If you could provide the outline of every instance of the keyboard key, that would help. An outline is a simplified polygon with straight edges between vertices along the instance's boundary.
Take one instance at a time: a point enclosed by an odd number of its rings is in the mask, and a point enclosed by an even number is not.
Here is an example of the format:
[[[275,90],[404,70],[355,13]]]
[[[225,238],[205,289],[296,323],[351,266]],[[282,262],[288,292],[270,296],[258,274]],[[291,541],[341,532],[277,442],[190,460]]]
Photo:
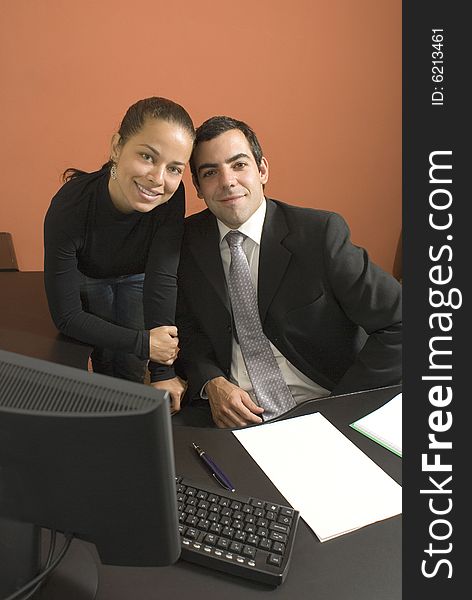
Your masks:
[[[279,554],[283,554],[285,550],[285,545],[279,542],[274,542],[272,546],[272,551],[275,553]]]
[[[221,525],[217,523],[212,523],[209,530],[211,533],[220,534],[222,530],[222,525]]]
[[[280,533],[276,531],[271,531],[269,538],[275,541],[281,542],[284,543],[287,541],[287,535],[285,534]]]
[[[259,544],[259,540],[260,540],[259,536],[253,534],[249,534],[247,537],[246,541],[247,543],[248,544],[256,546]]]
[[[264,501],[259,499],[253,498],[252,497],[249,501],[250,504],[256,507],[263,508],[265,503],[264,502]]]
[[[217,547],[224,549],[228,549],[231,541],[224,537],[220,537],[216,543]]]
[[[236,531],[234,538],[235,541],[244,542],[246,541],[246,538],[247,534],[241,531]]]
[[[200,529],[205,531],[209,529],[210,525],[211,524],[209,520],[205,519],[200,519],[198,522],[197,527]]]
[[[270,550],[272,546],[272,542],[270,539],[266,538],[261,538],[259,544],[259,546],[261,549],[269,551]]]
[[[211,545],[215,545],[217,541],[218,537],[215,534],[209,533],[205,536],[204,541],[204,542]]]
[[[193,540],[198,538],[199,532],[194,528],[189,527],[186,529],[185,536],[186,538]]]
[[[280,566],[282,563],[282,556],[275,554],[270,554],[267,561],[270,564],[276,566]]]
[[[229,548],[231,552],[233,552],[237,554],[240,554],[242,551],[243,544],[239,542],[233,541],[231,543]]]
[[[275,522],[271,522],[270,525],[269,529],[277,531],[281,533],[287,533],[289,532],[289,528],[287,525],[283,525],[279,523]]]

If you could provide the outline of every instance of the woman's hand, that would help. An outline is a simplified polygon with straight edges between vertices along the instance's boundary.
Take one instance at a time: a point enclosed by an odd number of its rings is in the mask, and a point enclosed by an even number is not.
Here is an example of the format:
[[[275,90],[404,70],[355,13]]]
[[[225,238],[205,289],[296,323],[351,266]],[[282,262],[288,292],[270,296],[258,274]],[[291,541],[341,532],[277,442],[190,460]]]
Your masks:
[[[150,359],[155,362],[171,366],[177,357],[179,350],[178,344],[177,329],[175,326],[160,326],[150,330]]]
[[[179,377],[177,376],[173,378],[168,380],[153,382],[151,384],[154,388],[168,391],[170,395],[171,401],[170,409],[172,415],[180,411],[181,401],[185,392],[188,384]]]

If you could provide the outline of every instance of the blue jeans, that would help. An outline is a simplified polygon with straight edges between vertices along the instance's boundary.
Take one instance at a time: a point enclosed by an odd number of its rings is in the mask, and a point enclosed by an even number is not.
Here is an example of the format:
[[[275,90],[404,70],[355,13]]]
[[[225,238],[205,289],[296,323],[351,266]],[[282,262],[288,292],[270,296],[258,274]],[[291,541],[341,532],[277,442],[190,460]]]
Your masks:
[[[140,330],[144,330],[143,299],[144,274],[137,274],[103,279],[95,279],[84,275],[81,287],[81,297],[83,309],[105,320],[127,328]],[[93,371],[98,373],[142,383],[144,379],[147,361],[139,358],[134,354],[115,351],[108,348],[95,347],[91,355]]]

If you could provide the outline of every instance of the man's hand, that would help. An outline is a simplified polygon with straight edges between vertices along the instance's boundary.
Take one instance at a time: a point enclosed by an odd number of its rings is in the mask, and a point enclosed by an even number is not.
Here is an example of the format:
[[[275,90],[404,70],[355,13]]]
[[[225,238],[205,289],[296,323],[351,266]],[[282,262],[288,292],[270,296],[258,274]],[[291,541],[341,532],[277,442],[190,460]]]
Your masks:
[[[155,362],[171,366],[177,357],[179,349],[178,345],[177,328],[174,326],[160,326],[150,330],[150,359]]]
[[[246,425],[262,423],[262,419],[258,416],[265,410],[254,403],[247,392],[220,376],[209,381],[205,386],[205,390],[208,397],[213,418],[216,425],[221,428],[246,426]]]
[[[170,409],[172,415],[180,411],[181,401],[185,392],[187,385],[180,377],[177,376],[172,379],[154,382],[150,383],[156,389],[168,391],[170,395],[171,401]]]

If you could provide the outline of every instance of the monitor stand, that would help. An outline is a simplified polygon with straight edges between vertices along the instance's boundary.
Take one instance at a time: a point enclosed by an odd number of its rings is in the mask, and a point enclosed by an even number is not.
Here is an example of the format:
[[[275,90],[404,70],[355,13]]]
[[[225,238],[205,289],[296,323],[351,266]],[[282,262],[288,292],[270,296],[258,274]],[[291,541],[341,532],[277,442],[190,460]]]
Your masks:
[[[31,524],[0,518],[0,564],[2,576],[0,578],[0,598],[6,597],[14,592],[36,576],[47,555],[49,543],[49,533]],[[87,546],[78,540],[74,539],[62,561],[42,586],[41,591],[33,596],[34,600],[95,600],[98,587],[98,570],[96,562],[91,552]],[[57,535],[55,556],[60,550],[64,541],[63,535]]]
[[[98,569],[94,558],[88,547],[78,539],[74,539],[62,561],[48,578],[42,588],[38,600],[95,600],[98,589]],[[46,556],[47,552],[48,536],[43,536],[42,547],[42,557]],[[64,539],[63,535],[58,535],[58,540],[56,544],[56,553],[62,546]]]

